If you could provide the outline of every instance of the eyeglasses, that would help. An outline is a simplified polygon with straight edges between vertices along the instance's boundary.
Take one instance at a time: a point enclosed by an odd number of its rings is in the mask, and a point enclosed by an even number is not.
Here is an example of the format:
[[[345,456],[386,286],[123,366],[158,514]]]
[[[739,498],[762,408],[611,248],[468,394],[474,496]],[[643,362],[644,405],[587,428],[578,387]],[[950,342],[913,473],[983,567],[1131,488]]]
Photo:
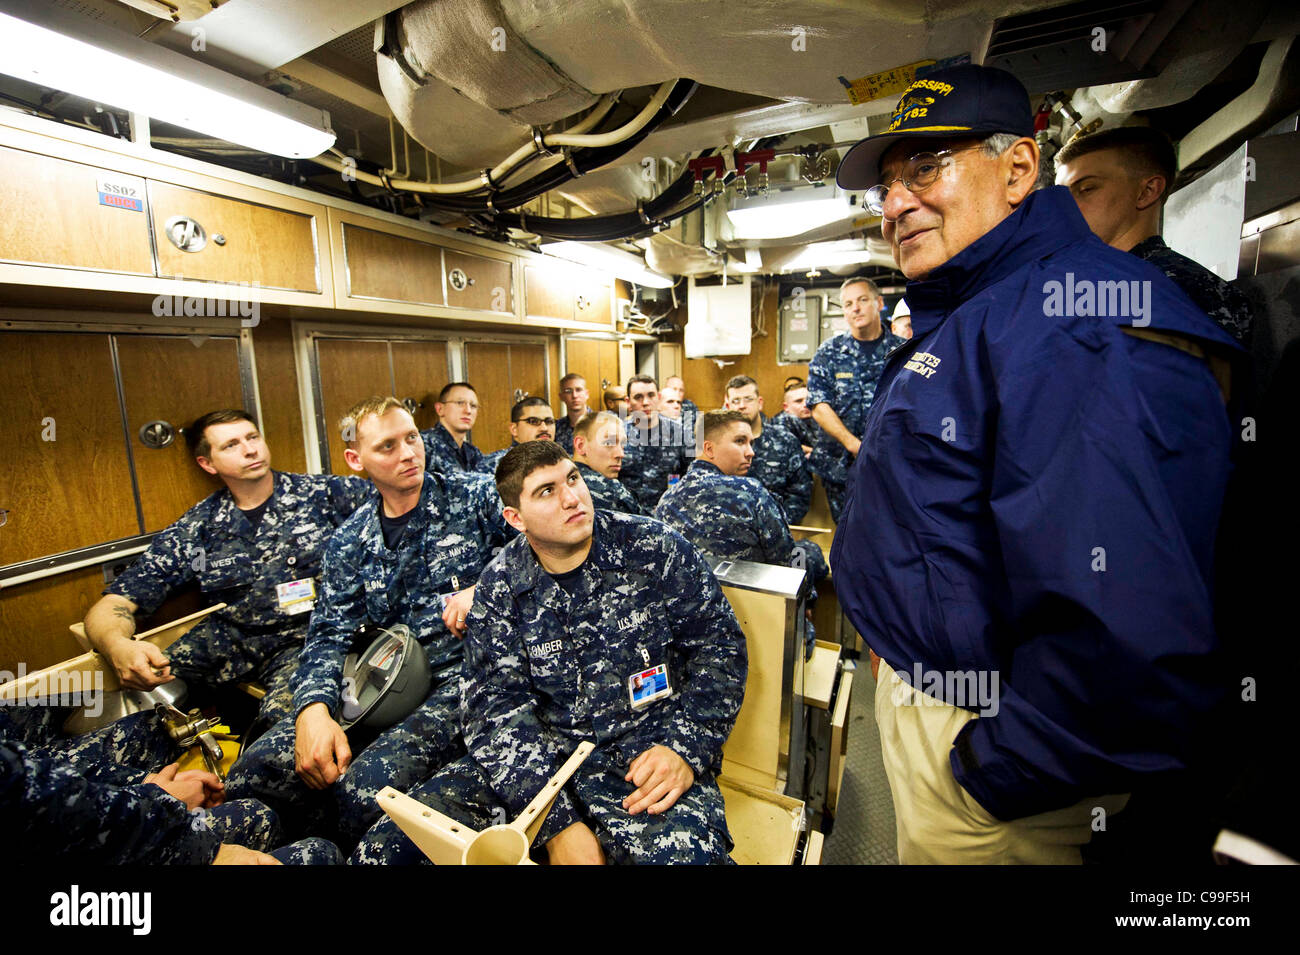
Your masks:
[[[520,422],[525,423],[532,427],[536,428],[545,425],[549,427],[554,425],[557,420],[553,417],[542,418],[536,417],[525,417],[517,420]]]
[[[584,387],[582,388],[565,388],[561,390],[561,394],[567,395],[576,394],[581,392],[584,393],[588,390]]]
[[[745,405],[745,406],[756,403],[759,400],[757,396],[737,396],[728,399],[728,403],[732,405]]]
[[[914,194],[918,194],[933,184],[939,177],[943,169],[952,165],[954,161],[952,157],[956,153],[978,148],[983,144],[975,144],[970,146],[933,152],[926,152],[915,154],[904,163],[902,174],[884,183],[875,185],[868,189],[864,197],[864,204],[868,211],[875,215],[882,215],[884,203],[893,184],[900,181]]]
[[[449,400],[446,404],[461,406],[473,411],[477,411],[480,405],[476,402],[467,400]]]

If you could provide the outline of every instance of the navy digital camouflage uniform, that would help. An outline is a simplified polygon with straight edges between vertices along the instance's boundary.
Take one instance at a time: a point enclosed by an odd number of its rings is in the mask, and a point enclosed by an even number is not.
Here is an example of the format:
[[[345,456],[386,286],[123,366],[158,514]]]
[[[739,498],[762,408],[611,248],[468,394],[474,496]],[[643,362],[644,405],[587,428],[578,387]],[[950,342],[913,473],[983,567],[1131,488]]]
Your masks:
[[[61,706],[0,706],[0,736],[25,745],[35,753],[57,758],[91,781],[122,786],[141,783],[146,775],[174,761],[180,754],[152,710],[128,715],[94,731],[77,736],[63,735],[60,727],[69,710]]]
[[[859,342],[848,332],[843,332],[822,343],[809,365],[807,406],[811,408],[826,402],[851,434],[859,438],[865,433],[866,419],[875,395],[876,387],[889,355],[908,341],[885,330],[880,338],[869,342]],[[825,432],[820,432],[809,461],[811,470],[822,477],[833,519],[838,522],[842,510],[852,457],[843,445]]]
[[[386,547],[378,514],[383,501],[377,495],[339,529],[326,554],[322,596],[314,613],[294,685],[292,713],[251,745],[234,766],[227,786],[233,797],[253,796],[274,807],[294,834],[336,824],[343,843],[353,844],[380,812],[374,795],[387,784],[404,791],[464,752],[457,710],[462,644],[442,623],[442,597],[471,586],[503,538],[499,499],[494,482],[482,475],[446,476],[426,471],[417,507],[395,549]],[[297,715],[314,703],[324,703],[337,720],[344,660],[356,629],[367,620],[382,628],[403,622],[426,651],[432,672],[432,688],[423,705],[365,746],[352,743],[353,759],[342,779],[325,791],[312,790],[296,776],[294,749]]]
[[[121,773],[97,763],[82,767],[74,765],[57,748],[34,746],[25,741],[31,730],[21,731],[0,711],[0,831],[10,848],[29,857],[96,864],[209,864],[223,842],[268,852],[282,840],[275,814],[266,806],[253,800],[228,801],[212,809],[189,810],[185,804],[155,785],[144,783],[144,769],[126,766]],[[273,854],[287,863],[308,864],[339,861],[336,847],[287,846]]]
[[[793,435],[801,445],[811,448],[815,447],[821,429],[812,418],[799,418],[783,410],[771,419],[773,424],[784,429]]]
[[[458,446],[449,430],[440,422],[432,428],[420,431],[425,451],[425,469],[429,471],[451,474],[460,471],[481,471],[484,458],[483,452],[475,446],[467,435],[464,441]]]
[[[595,749],[558,796],[533,845],[540,847],[571,824],[586,822],[613,863],[727,863],[731,845],[722,798],[715,781],[725,743],[741,705],[747,671],[746,640],[711,571],[697,550],[675,532],[648,518],[596,510],[591,548],[570,593],[542,569],[524,535],[510,543],[484,573],[468,623],[462,693],[466,744],[470,752],[410,795],[477,829],[514,819],[583,740],[595,743]],[[630,816],[620,804],[636,787],[623,779],[632,760],[657,743],[673,749],[693,768],[695,783],[665,814]],[[387,819],[371,830],[352,862],[418,862],[419,850]],[[629,677],[660,663],[667,664],[672,695],[635,710],[630,706]]]
[[[595,507],[643,516],[644,511],[628,489],[618,480],[608,478],[585,463],[575,462],[580,474],[590,493]]]
[[[805,567],[811,582],[825,578],[828,572],[824,556],[813,542],[793,540],[778,501],[763,486],[745,476],[725,474],[712,462],[697,460],[692,464],[685,477],[665,494],[655,511],[655,517],[672,527],[703,551],[717,557],[753,561],[767,564]],[[810,586],[809,602],[815,602],[816,591]]]
[[[762,431],[752,442],[754,454],[747,477],[756,480],[765,487],[782,507],[787,523],[799,523],[808,510],[811,501],[813,481],[797,438],[788,431],[778,426],[760,413]]]
[[[1169,248],[1160,235],[1153,235],[1130,249],[1130,253],[1153,264],[1175,283],[1206,314],[1239,342],[1249,345],[1251,338],[1253,314],[1249,298],[1242,292],[1199,263]]]
[[[574,451],[573,442],[573,425],[569,419],[566,406],[565,410],[556,421],[554,441],[562,446],[569,455],[573,455]],[[592,409],[586,407],[582,416],[591,413]]]
[[[280,584],[318,576],[322,554],[333,533],[372,492],[369,482],[359,477],[274,472],[274,489],[258,526],[254,529],[226,488],[211,495],[154,538],[147,550],[103,591],[130,599],[149,615],[175,590],[196,580],[208,605],[224,602],[230,606],[206,618],[164,651],[176,676],[188,682],[221,685],[256,678],[267,690],[258,713],[272,723],[290,710],[290,681],[307,628],[311,601],[281,609],[276,587]]]
[[[495,476],[495,471],[501,460],[507,453],[520,442],[512,440],[511,444],[507,447],[483,456],[476,470],[494,480]]]
[[[638,425],[646,420],[646,416],[636,413],[629,416],[625,425],[627,441],[619,479],[631,492],[646,513],[651,512],[662,494],[668,488],[670,475],[683,475],[695,453],[694,438],[684,438],[681,423],[659,414],[654,427],[644,428]]]

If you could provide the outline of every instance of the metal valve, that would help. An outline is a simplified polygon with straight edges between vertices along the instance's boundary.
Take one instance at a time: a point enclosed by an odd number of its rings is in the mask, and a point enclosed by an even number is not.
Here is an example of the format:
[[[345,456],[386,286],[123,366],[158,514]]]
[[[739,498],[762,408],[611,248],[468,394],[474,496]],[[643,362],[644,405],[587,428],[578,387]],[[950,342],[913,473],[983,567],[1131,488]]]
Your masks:
[[[215,734],[219,721],[203,718],[199,709],[191,710],[188,716],[170,703],[160,702],[155,705],[155,713],[159,716],[168,735],[178,747],[184,750],[199,745],[207,769],[221,779],[225,778],[222,766],[224,752]]]

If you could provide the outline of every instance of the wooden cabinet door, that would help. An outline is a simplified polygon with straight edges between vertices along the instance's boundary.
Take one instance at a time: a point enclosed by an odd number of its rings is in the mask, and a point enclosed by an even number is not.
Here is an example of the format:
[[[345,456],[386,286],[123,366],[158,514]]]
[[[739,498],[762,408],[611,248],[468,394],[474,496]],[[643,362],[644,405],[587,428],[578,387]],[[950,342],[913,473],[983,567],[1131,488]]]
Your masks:
[[[149,276],[154,273],[144,179],[109,172],[87,165],[0,147],[0,198],[5,212],[0,217],[0,261],[116,272]],[[107,205],[100,201],[100,184],[104,185]]]
[[[511,383],[511,346],[506,344],[472,342],[465,345],[467,379],[477,391],[480,408],[471,436],[474,444],[485,453],[509,446],[511,439],[509,428],[510,419],[509,412],[514,401]]]
[[[108,334],[0,333],[6,380],[0,391],[0,441],[7,459],[0,471],[0,508],[9,510],[7,524],[0,528],[0,566],[11,564],[140,534],[114,373],[110,338]]]
[[[413,415],[417,425],[422,430],[433,427],[438,421],[434,406],[439,392],[449,382],[447,344],[441,341],[423,341],[393,340],[390,344],[395,387],[393,393],[403,400],[413,399],[416,405]]]
[[[544,344],[519,343],[510,345],[510,376],[511,404],[518,398],[532,395],[548,399],[546,373],[546,349]]]
[[[155,181],[149,181],[150,202],[158,252],[159,276],[231,283],[243,283],[262,288],[317,292],[321,290],[317,237],[318,221],[323,229],[323,207],[317,215],[276,208]],[[176,217],[186,217],[198,223],[205,232],[205,243],[195,252],[182,251],[168,237],[168,224]]]
[[[344,222],[342,228],[347,295],[358,298],[439,306],[444,304],[442,250],[438,245],[364,228]]]
[[[370,395],[389,395],[393,393],[393,380],[388,341],[320,338],[315,342],[320,388],[316,399],[323,410],[323,419],[320,423],[322,467],[335,474],[354,474],[345,461],[343,454],[345,446],[342,442],[339,427],[340,418],[358,401]]]
[[[513,270],[509,262],[450,249],[443,249],[447,306],[512,314]]]
[[[526,315],[534,317],[570,320],[574,319],[575,275],[573,271],[562,266],[549,264],[545,266],[529,265],[525,267],[525,295]]]
[[[612,285],[608,279],[597,276],[593,273],[587,273],[579,279],[575,297],[574,320],[607,328],[612,326]]]
[[[115,335],[127,421],[127,434],[135,464],[145,532],[159,532],[181,516],[190,507],[222,486],[219,480],[202,471],[189,454],[181,428],[187,427],[200,415],[216,409],[241,408],[243,400],[237,339],[232,337]],[[166,421],[176,430],[174,440],[163,448],[147,447],[140,434],[142,427],[153,421]]]
[[[600,362],[599,341],[570,338],[565,340],[565,365],[562,374],[579,374],[585,379],[590,397],[588,402],[591,407],[598,409],[600,398]]]

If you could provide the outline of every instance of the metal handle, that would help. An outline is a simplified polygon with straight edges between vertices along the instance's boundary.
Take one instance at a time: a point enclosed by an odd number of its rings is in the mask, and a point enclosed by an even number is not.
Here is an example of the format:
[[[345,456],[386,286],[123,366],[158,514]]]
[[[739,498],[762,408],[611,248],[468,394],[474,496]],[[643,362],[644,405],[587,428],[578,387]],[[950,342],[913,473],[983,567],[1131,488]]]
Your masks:
[[[175,436],[175,429],[169,422],[161,420],[154,420],[147,423],[141,427],[138,433],[141,443],[152,449],[162,449],[173,443]]]

